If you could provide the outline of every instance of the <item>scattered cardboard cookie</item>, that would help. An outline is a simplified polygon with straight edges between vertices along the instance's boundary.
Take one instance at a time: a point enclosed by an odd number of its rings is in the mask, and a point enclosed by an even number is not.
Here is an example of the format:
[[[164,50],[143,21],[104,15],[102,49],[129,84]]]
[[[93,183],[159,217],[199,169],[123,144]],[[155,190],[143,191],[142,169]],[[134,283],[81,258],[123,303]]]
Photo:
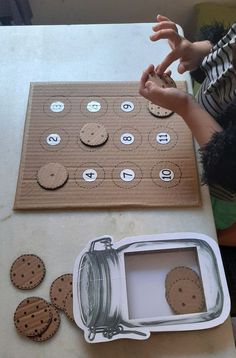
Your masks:
[[[45,275],[46,270],[43,261],[37,256],[33,254],[24,254],[17,258],[13,263],[11,267],[10,274],[10,278],[13,285],[18,288],[23,290],[32,289],[39,285],[42,281]]]
[[[54,336],[57,331],[58,331],[60,324],[60,316],[58,311],[53,305],[49,304],[50,310],[52,314],[52,318],[50,323],[46,330],[40,334],[36,336],[29,337],[30,339],[34,341],[41,342],[45,341],[49,339],[53,336]]]
[[[94,122],[92,123],[87,123],[81,128],[80,133],[80,138],[81,142],[88,146],[98,146],[103,144],[107,141],[108,137],[108,134],[105,127],[101,124]]]
[[[196,282],[189,279],[180,279],[172,284],[169,290],[166,294],[166,299],[173,311],[177,314],[184,314],[201,312],[203,309],[205,304],[203,291],[201,286]]]
[[[167,274],[165,282],[166,291],[168,292],[172,285],[177,281],[181,279],[187,279],[191,280],[195,282],[200,286],[201,286],[201,282],[199,277],[198,275],[195,271],[188,267],[182,266],[178,266],[173,269]]]
[[[14,320],[15,326],[18,332],[23,335],[31,337],[32,336],[36,336],[40,334],[46,330],[50,323],[52,318],[52,314],[49,305],[43,298],[37,297],[30,297],[25,299],[20,303],[16,309],[14,316]]]
[[[73,308],[73,294],[71,290],[66,296],[64,303],[64,310],[68,318],[72,321],[74,321]]]
[[[69,292],[71,292],[72,288],[72,282],[73,278],[72,274],[64,274],[54,280],[51,285],[50,290],[50,296],[52,304],[56,307],[61,310],[64,310],[64,306],[66,297]]]
[[[58,188],[64,185],[66,182],[68,178],[68,173],[65,167],[62,165],[58,163],[47,163],[46,165],[42,166],[39,170],[37,174],[37,181],[39,185],[45,189],[48,189],[53,190]]]

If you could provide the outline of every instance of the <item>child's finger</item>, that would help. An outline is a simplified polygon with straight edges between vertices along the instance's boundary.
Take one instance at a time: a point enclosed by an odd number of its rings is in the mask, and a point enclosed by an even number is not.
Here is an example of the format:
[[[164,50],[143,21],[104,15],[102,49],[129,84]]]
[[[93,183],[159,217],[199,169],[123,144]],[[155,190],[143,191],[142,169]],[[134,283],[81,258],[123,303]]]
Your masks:
[[[161,30],[156,32],[150,36],[150,40],[153,41],[157,41],[161,39],[167,39],[172,42],[176,44],[178,44],[181,40],[181,38],[177,32],[173,29],[163,29]]]
[[[170,52],[162,62],[163,63],[159,64],[158,69],[156,71],[158,75],[162,75],[171,64],[179,58],[179,55],[177,51],[174,50]]]
[[[177,28],[175,24],[176,23],[165,21],[158,23],[153,26],[152,29],[155,32],[166,29],[171,29],[177,32],[178,32]]]

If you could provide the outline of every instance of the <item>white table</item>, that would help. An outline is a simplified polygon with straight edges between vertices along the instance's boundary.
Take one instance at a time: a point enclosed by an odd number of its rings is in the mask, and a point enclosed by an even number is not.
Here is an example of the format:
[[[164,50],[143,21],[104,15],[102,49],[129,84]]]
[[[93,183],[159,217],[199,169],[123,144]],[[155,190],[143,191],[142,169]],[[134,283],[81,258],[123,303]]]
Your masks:
[[[30,82],[40,81],[131,81],[139,79],[144,68],[150,63],[157,64],[169,50],[166,41],[161,41],[157,44],[151,42],[147,39],[151,31],[151,24],[117,24],[112,25],[33,26],[29,27],[0,27],[0,142],[1,150],[0,173],[0,235],[1,245],[0,256],[1,278],[0,282],[1,298],[0,321],[0,356],[4,358],[48,357],[53,358],[110,357],[114,355],[119,358],[130,357],[194,358],[199,357],[236,357],[230,319],[218,327],[204,331],[152,334],[150,339],[146,341],[121,340],[97,345],[90,345],[85,343],[82,332],[70,323],[63,315],[60,330],[54,338],[42,344],[36,344],[19,336],[14,329],[13,316],[16,307],[22,299],[34,295],[49,299],[49,288],[52,281],[61,274],[72,271],[74,259],[90,239],[106,234],[112,235],[117,240],[129,236],[167,232],[184,231],[202,232],[216,239],[216,235],[207,187],[201,187],[203,205],[199,208],[181,208],[146,210],[72,211],[16,212],[12,211],[18,173],[25,116]],[[23,253],[35,253],[44,260],[47,270],[46,276],[42,284],[32,291],[21,291],[13,287],[9,278],[10,267],[15,258]],[[181,76],[177,73],[175,64],[171,67],[174,80],[186,79],[191,91],[191,85],[189,75]]]

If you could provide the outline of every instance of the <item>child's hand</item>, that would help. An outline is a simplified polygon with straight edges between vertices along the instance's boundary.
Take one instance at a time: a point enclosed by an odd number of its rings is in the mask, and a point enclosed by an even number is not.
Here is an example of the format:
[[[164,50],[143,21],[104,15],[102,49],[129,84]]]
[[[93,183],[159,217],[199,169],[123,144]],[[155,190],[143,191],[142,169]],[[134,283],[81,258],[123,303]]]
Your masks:
[[[168,109],[176,113],[181,114],[189,100],[191,96],[185,92],[173,87],[169,87],[163,88],[159,86],[153,81],[149,79],[149,75],[153,73],[154,69],[154,65],[149,65],[147,69],[144,71],[140,81],[139,93],[145,98],[155,104]]]
[[[180,61],[178,68],[178,72],[181,74],[188,70],[192,70],[198,67],[201,63],[204,57],[209,53],[212,46],[209,41],[194,42],[194,44],[178,34],[178,31],[175,23],[168,19],[168,18],[158,14],[157,19],[157,24],[154,25],[153,28],[154,33],[149,37],[153,41],[157,41],[161,39],[167,39],[172,50],[166,57],[159,66],[157,72],[159,75],[163,74],[170,64],[179,59]]]

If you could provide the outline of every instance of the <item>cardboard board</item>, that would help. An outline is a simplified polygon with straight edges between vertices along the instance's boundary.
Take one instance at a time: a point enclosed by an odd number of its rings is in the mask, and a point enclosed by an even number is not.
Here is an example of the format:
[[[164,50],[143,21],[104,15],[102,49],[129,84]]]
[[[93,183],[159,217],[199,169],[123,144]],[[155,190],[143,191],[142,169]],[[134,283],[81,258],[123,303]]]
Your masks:
[[[199,184],[192,135],[182,118],[176,114],[160,119],[149,112],[148,102],[138,94],[138,82],[97,82],[75,83],[31,83],[23,142],[21,160],[14,209],[84,208],[131,207],[147,207],[200,206]],[[89,145],[81,141],[83,126],[93,123],[104,128],[108,136],[101,145]],[[54,167],[63,167],[67,174],[63,173],[64,181],[58,173],[61,182],[51,188],[41,186],[39,175],[49,163],[54,163]],[[179,88],[186,90],[185,82],[177,82]]]

